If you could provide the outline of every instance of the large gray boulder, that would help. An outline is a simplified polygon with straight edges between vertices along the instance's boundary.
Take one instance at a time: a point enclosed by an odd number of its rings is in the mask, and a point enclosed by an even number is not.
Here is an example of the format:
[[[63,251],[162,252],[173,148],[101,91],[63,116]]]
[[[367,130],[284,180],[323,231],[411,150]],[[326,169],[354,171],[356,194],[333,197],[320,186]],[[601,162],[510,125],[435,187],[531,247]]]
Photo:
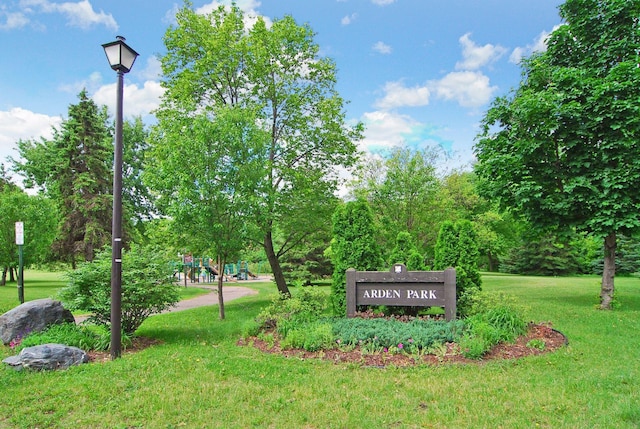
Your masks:
[[[75,323],[75,320],[71,312],[63,307],[61,302],[47,298],[27,302],[7,312],[0,316],[0,339],[3,344],[7,345],[13,340],[23,337],[32,332],[38,332],[42,331],[52,324],[71,323]]]
[[[88,355],[81,349],[61,344],[45,344],[41,345],[24,348],[19,355],[6,358],[2,361],[18,370],[25,368],[35,370],[49,370],[66,369],[74,365],[78,365],[89,361]]]

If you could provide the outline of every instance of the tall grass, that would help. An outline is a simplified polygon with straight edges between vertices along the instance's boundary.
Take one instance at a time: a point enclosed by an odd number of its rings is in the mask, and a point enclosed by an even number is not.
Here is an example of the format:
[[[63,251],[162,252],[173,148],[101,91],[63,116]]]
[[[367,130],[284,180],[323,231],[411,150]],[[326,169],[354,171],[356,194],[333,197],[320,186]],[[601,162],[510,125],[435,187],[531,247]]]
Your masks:
[[[433,427],[456,428],[532,428],[637,428],[640,424],[640,357],[637,336],[640,331],[640,279],[616,279],[617,294],[621,308],[610,313],[596,310],[599,285],[597,277],[548,278],[484,275],[484,289],[509,293],[528,306],[527,313],[532,320],[550,322],[569,337],[569,346],[557,352],[513,361],[500,361],[469,365],[381,369],[264,354],[253,348],[235,345],[246,324],[259,314],[275,292],[275,286],[267,283],[246,283],[261,293],[226,303],[226,319],[220,322],[215,306],[150,317],[137,333],[160,339],[164,343],[135,354],[126,354],[117,361],[84,365],[60,372],[16,372],[6,368],[0,369],[0,428],[173,428],[177,427],[196,428],[418,428]],[[10,355],[10,349],[0,347],[0,358]]]

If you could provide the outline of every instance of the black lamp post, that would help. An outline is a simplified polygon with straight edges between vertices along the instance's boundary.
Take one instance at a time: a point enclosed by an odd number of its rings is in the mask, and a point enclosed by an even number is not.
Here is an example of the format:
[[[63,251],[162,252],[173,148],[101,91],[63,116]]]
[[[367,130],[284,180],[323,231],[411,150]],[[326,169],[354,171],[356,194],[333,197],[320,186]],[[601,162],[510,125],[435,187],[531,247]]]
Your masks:
[[[138,55],[133,49],[126,44],[124,37],[118,36],[116,41],[102,45],[111,67],[117,74],[117,87],[116,120],[114,158],[113,191],[112,245],[111,294],[111,326],[110,349],[111,359],[119,358],[121,354],[121,332],[122,248],[122,169],[123,147],[123,76],[130,71]]]

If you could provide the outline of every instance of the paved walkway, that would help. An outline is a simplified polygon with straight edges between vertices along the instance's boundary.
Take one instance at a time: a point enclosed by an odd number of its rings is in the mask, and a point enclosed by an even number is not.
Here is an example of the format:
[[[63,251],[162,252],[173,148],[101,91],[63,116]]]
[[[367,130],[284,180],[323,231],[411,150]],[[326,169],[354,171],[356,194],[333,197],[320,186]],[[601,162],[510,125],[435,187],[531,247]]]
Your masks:
[[[165,311],[166,312],[175,312],[198,307],[218,304],[218,299],[217,286],[211,285],[200,285],[190,287],[196,287],[204,289],[209,289],[208,293],[192,298],[180,301],[177,305]],[[247,287],[237,286],[227,286],[226,283],[223,287],[223,299],[225,303],[241,297],[258,294],[258,291]]]
[[[180,301],[174,306],[164,311],[163,313],[175,312],[204,306],[214,305],[218,305],[218,300],[217,285],[207,284],[192,284],[187,287],[194,287],[204,289],[208,289],[207,293],[196,297]],[[224,303],[246,296],[258,294],[258,291],[247,287],[237,286],[229,286],[225,283],[223,287],[223,295]],[[78,324],[86,320],[88,316],[84,315],[78,315],[74,317],[77,324]]]

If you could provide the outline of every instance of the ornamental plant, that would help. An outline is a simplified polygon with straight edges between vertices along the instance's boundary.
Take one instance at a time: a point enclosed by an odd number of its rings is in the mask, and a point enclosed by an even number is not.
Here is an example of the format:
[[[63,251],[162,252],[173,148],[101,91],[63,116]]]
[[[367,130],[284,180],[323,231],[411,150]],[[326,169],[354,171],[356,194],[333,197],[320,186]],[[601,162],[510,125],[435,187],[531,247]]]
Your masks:
[[[456,287],[457,311],[460,316],[467,316],[472,297],[481,290],[481,279],[477,264],[479,254],[476,234],[470,221],[464,220],[454,223],[448,221],[444,222],[439,233],[435,248],[434,268],[439,271],[451,267],[456,268]]]
[[[334,267],[332,279],[331,302],[334,315],[341,316],[346,315],[346,269],[353,268],[360,271],[375,271],[381,268],[383,264],[383,260],[381,251],[377,244],[376,239],[377,232],[374,223],[373,213],[368,203],[364,200],[357,200],[338,207],[333,216],[333,240],[331,246],[331,251]]]
[[[172,283],[172,274],[169,262],[154,248],[133,245],[131,250],[123,252],[122,281],[122,330],[127,335],[133,334],[146,318],[153,314],[159,313],[175,305],[179,300],[178,287]],[[68,285],[59,292],[59,298],[67,309],[85,311],[92,314],[87,320],[99,325],[110,326],[111,306],[111,254],[109,250],[102,250],[93,261],[80,264],[76,270],[67,273]]]

